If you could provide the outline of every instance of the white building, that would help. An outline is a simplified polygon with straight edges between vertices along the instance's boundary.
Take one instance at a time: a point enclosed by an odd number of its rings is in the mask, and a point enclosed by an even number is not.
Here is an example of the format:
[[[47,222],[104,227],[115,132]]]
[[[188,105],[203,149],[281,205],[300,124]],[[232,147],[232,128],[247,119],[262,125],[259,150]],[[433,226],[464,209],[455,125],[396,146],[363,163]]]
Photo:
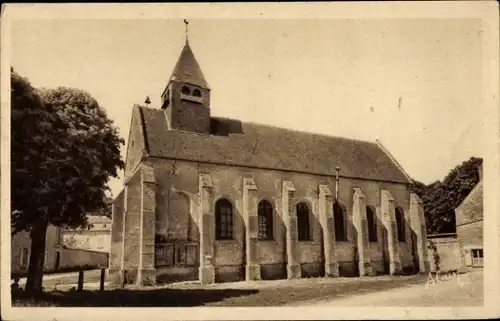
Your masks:
[[[88,216],[88,220],[91,225],[87,228],[71,230],[63,230],[62,233],[63,245],[67,248],[82,249],[101,252],[110,252],[110,241],[111,221],[112,220],[105,216]]]

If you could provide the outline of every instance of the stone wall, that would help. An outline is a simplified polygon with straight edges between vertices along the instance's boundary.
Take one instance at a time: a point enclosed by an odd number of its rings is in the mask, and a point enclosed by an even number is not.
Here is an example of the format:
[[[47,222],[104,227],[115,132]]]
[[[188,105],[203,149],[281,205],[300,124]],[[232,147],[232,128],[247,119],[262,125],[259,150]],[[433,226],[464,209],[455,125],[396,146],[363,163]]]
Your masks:
[[[82,267],[89,267],[104,268],[108,267],[109,255],[108,253],[78,249],[60,249],[60,260],[59,269],[68,269]]]
[[[473,262],[473,250],[482,250],[484,241],[483,238],[484,223],[483,218],[483,182],[480,181],[455,211],[456,219],[456,228],[457,236],[459,241],[466,266],[483,266],[482,259],[478,260],[481,262]],[[480,169],[480,173],[482,176],[482,169]]]
[[[169,87],[171,91],[171,98],[172,100],[167,108],[170,125],[175,129],[207,134],[210,133],[210,91],[204,88],[191,86],[192,85],[172,81]],[[193,90],[196,88],[200,90],[202,98],[200,104],[186,99],[182,99],[181,89],[184,85]]]
[[[473,262],[473,255],[472,250],[482,250],[484,246],[483,239],[484,221],[480,220],[475,222],[463,225],[457,226],[457,234],[460,245],[462,250],[462,254],[464,258],[464,263],[466,267],[476,266],[478,264]],[[482,266],[482,263],[478,265],[478,266]]]
[[[319,201],[319,186],[324,185],[334,192],[335,182],[334,177],[325,177],[313,175],[207,164],[159,159],[151,159],[147,162],[154,170],[156,185],[156,233],[167,242],[175,242],[181,240],[199,241],[201,202],[199,196],[199,173],[207,173],[211,180],[212,205],[220,198],[226,198],[232,202],[234,210],[234,240],[214,241],[213,254],[213,263],[216,268],[216,280],[241,280],[245,278],[244,268],[247,260],[246,245],[246,227],[244,214],[244,198],[243,177],[253,178],[256,188],[252,193],[255,203],[263,199],[269,200],[274,207],[274,240],[258,241],[256,260],[260,266],[262,278],[285,278],[287,261],[286,234],[287,213],[283,207],[283,180],[292,182],[294,190],[289,206],[293,207],[299,202],[306,202],[311,210],[312,240],[298,242],[296,259],[302,276],[318,276],[324,273],[325,260],[323,248],[324,244]],[[363,204],[374,207],[377,218],[377,242],[365,244],[363,248],[366,264],[373,266],[373,273],[389,273],[388,233],[383,223],[382,202],[382,190],[391,195],[393,207],[397,207],[404,211],[406,242],[397,242],[398,269],[392,272],[399,272],[405,269],[411,269],[419,263],[415,258],[416,249],[412,246],[413,234],[410,228],[410,198],[406,185],[345,178],[340,177],[339,201],[346,210],[347,241],[334,242],[332,250],[338,263],[338,269],[341,275],[358,275],[359,269],[358,236],[366,226],[366,222],[362,224],[359,233],[353,223],[354,188],[359,189],[364,195]],[[190,213],[187,217],[181,213]],[[388,219],[394,221],[393,217]]]
[[[480,220],[473,223],[465,224],[466,225],[457,226],[457,235],[460,242],[463,246],[473,246],[471,245],[478,246],[483,246],[483,235],[484,221]]]
[[[122,268],[123,256],[123,246],[124,224],[125,200],[126,188],[124,188],[115,199],[112,206],[111,240],[109,260],[109,267],[108,276],[113,283],[120,283],[121,279],[120,272]]]
[[[151,168],[141,163],[132,173],[125,183],[125,188],[114,201],[112,209],[111,248],[109,259],[109,265],[108,276],[111,282],[123,285],[131,283],[141,284],[154,283],[156,275],[155,266],[155,239],[156,187],[154,175]]]
[[[126,164],[124,174],[124,180],[128,179],[133,172],[140,163],[142,159],[143,154],[143,150],[145,150],[144,138],[142,122],[141,123],[140,109],[138,106],[134,106],[132,113],[129,135],[127,147]]]
[[[74,249],[65,249],[60,246],[61,237],[59,233],[61,230],[53,226],[49,226],[47,233],[44,268],[44,272],[54,272],[61,269],[68,269],[81,267],[94,266],[107,267],[109,258],[107,253]],[[23,231],[15,234],[12,238],[11,246],[11,273],[15,274],[27,272],[29,261],[29,257],[31,250],[31,241],[28,233]]]
[[[437,237],[429,236],[428,239],[429,243],[432,242],[436,245],[438,254],[440,258],[440,272],[461,271],[464,266],[464,260],[458,238],[455,236],[449,236]],[[430,265],[430,271],[435,272],[436,268],[433,257],[433,250],[428,247],[428,254]]]
[[[62,241],[64,246],[68,248],[81,249],[103,252],[109,253],[110,249],[110,232],[102,230],[98,231],[74,230],[69,231],[62,231]]]

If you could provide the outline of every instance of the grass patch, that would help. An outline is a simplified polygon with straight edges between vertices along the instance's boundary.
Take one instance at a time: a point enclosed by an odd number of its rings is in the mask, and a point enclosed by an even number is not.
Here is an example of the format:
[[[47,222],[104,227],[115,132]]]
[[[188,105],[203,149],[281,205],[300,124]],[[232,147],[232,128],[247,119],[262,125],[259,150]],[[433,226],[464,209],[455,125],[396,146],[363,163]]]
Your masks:
[[[298,280],[279,282],[273,284],[265,283],[259,288],[238,288],[230,284],[211,286],[192,285],[188,287],[179,288],[171,287],[156,287],[148,289],[119,289],[102,292],[96,291],[68,292],[47,292],[36,298],[32,299],[31,304],[47,304],[44,306],[58,306],[67,307],[74,306],[113,307],[189,307],[194,306],[259,307],[280,306],[291,304],[299,304],[306,301],[315,301],[328,300],[348,296],[391,289],[409,285],[425,283],[426,275],[417,275],[411,277],[375,278],[352,278],[340,280],[320,278],[316,279]],[[13,305],[25,304],[26,298],[13,297]]]

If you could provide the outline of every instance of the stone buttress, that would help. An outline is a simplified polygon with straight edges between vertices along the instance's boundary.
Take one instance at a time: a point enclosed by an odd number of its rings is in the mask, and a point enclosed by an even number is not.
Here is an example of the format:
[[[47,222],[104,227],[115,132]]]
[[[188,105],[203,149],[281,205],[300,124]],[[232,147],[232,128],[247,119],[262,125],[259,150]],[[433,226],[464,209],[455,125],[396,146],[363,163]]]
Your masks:
[[[199,179],[200,213],[199,217],[200,243],[200,256],[199,279],[202,284],[210,284],[215,282],[214,250],[215,232],[214,198],[213,193],[213,186],[211,178],[209,174],[200,174]]]
[[[365,196],[362,191],[358,188],[354,188],[353,199],[353,223],[356,230],[356,235],[358,254],[359,276],[371,276],[375,274],[372,268],[370,257],[368,234],[368,230],[366,214],[366,201]]]
[[[155,259],[155,246],[154,242],[155,230],[155,198],[156,186],[152,167],[141,164],[126,182],[124,190],[115,201],[113,205],[113,219],[111,237],[112,243],[110,257],[110,265],[108,273],[113,283],[118,283],[122,286],[126,284],[136,284],[141,285],[154,284],[156,280]]]
[[[335,256],[335,244],[334,227],[333,204],[332,192],[327,185],[319,185],[319,198],[320,222],[323,232],[323,243],[325,266],[325,276],[330,277],[338,277],[339,273],[337,260]]]
[[[246,247],[246,269],[245,278],[247,281],[260,280],[261,276],[260,265],[258,261],[258,198],[256,194],[257,186],[252,178],[243,178],[243,213],[246,229],[245,235],[246,239],[245,241]]]
[[[414,238],[415,245],[418,258],[418,267],[420,273],[425,273],[429,271],[429,263],[427,247],[426,231],[426,227],[423,208],[422,202],[419,197],[414,193],[410,193],[410,222],[411,230],[415,237]]]
[[[295,188],[292,181],[283,180],[282,188],[282,201],[283,217],[285,222],[286,234],[286,243],[287,265],[287,278],[292,279],[301,278],[301,268],[298,262],[298,237],[297,216],[293,204],[293,199],[295,192]]]
[[[387,246],[389,262],[389,274],[391,275],[398,274],[402,272],[402,267],[401,262],[397,227],[395,215],[395,201],[393,197],[390,192],[386,190],[381,190],[381,201],[382,221],[385,228],[387,232]]]

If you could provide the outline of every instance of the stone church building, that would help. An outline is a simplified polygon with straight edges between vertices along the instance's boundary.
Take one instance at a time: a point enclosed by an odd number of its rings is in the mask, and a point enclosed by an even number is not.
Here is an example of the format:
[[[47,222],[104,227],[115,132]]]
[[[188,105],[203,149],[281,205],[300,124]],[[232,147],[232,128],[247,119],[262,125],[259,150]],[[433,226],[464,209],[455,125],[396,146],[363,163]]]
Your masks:
[[[428,268],[425,226],[422,206],[418,196],[409,190],[411,180],[398,163],[379,142],[368,142],[268,126],[226,118],[212,117],[210,109],[211,90],[187,40],[161,98],[162,105],[158,108],[134,105],[127,149],[124,188],[114,201],[109,269],[109,278],[123,284],[150,284],[168,281],[199,280],[204,284],[218,282],[326,276],[332,277],[425,272]]]

